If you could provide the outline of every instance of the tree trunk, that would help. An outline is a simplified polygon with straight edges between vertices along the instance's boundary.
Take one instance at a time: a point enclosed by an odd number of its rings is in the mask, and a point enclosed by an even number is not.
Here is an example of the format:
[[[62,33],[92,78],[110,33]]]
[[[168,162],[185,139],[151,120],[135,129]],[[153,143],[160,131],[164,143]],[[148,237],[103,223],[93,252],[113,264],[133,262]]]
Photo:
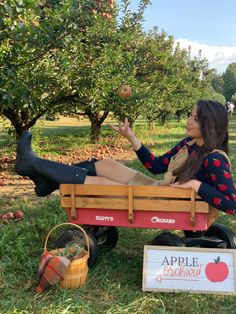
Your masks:
[[[102,124],[108,115],[109,113],[109,111],[105,111],[101,116],[96,112],[92,112],[91,110],[87,109],[85,112],[85,113],[88,117],[91,123],[91,134],[90,132],[91,143],[96,143],[98,142],[100,138],[101,128]]]
[[[30,113],[29,109],[21,110],[20,112],[16,110],[16,108],[12,107],[14,108],[4,108],[2,112],[2,115],[8,119],[11,123],[15,130],[17,139],[22,135],[23,131],[27,130],[33,126],[34,126],[37,121],[44,113],[44,112],[41,113],[32,118],[30,118]]]
[[[182,110],[177,110],[175,114],[177,118],[177,121],[180,122],[181,118],[182,114],[183,116],[184,111]]]
[[[97,143],[99,141],[101,132],[101,126],[98,122],[97,124],[98,121],[91,121],[91,132],[90,136],[92,144],[93,143]]]
[[[159,114],[159,116],[158,117],[161,124],[162,125],[164,125],[167,119],[167,113],[163,111]]]

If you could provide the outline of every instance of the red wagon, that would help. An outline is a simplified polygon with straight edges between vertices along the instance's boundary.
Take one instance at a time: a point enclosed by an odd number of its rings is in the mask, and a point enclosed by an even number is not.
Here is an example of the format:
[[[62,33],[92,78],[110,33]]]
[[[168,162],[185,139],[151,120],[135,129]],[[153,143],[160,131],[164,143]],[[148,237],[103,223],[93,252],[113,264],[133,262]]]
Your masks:
[[[236,239],[233,232],[228,227],[218,224],[213,224],[219,212],[204,201],[192,189],[183,189],[167,186],[106,186],[71,184],[62,184],[60,188],[61,202],[61,206],[66,210],[69,222],[84,226],[89,237],[91,249],[90,266],[95,263],[97,256],[99,246],[114,247],[118,240],[118,231],[117,227],[131,227],[142,228],[184,230],[185,237],[182,238],[171,232],[164,232],[157,235],[150,244],[157,245],[188,246],[219,247],[223,247],[236,248]],[[59,237],[56,242],[57,247],[62,247],[69,241],[79,241],[78,229],[71,228],[62,233]]]

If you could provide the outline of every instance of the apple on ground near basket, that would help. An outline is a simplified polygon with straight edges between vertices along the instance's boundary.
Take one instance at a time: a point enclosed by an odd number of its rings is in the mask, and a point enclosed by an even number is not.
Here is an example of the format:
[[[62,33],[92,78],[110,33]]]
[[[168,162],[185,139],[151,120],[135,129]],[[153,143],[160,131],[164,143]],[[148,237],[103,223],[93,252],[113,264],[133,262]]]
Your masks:
[[[14,213],[13,212],[9,212],[5,214],[8,220],[14,219]]]
[[[21,211],[19,210],[14,213],[14,218],[17,219],[22,219],[24,217],[24,213]]]
[[[0,224],[3,223],[4,224],[8,224],[9,222],[7,218],[6,214],[1,214],[0,217]]]
[[[0,217],[0,221],[2,221],[7,220],[7,216],[5,214],[1,214]]]
[[[118,91],[118,95],[122,98],[124,98],[124,99],[129,97],[132,96],[132,90],[130,86],[125,84],[122,84],[119,89]]]

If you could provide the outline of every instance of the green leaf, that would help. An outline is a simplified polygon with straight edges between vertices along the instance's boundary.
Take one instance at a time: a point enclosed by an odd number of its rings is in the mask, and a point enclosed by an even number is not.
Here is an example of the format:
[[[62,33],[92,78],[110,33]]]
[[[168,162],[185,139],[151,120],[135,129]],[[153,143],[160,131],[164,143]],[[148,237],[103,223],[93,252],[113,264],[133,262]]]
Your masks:
[[[13,15],[13,11],[11,7],[7,4],[3,4],[4,7],[8,14],[11,16]]]

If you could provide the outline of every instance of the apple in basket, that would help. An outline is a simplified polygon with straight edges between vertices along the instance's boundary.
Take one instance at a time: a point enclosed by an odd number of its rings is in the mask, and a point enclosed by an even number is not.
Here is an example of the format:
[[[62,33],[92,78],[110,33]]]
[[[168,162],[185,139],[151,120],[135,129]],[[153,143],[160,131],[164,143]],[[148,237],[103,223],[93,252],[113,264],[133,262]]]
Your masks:
[[[84,254],[84,248],[79,245],[79,244],[72,241],[71,243],[68,243],[64,249],[60,249],[60,251],[56,254],[58,255],[66,257],[71,260],[73,260],[82,257]]]

